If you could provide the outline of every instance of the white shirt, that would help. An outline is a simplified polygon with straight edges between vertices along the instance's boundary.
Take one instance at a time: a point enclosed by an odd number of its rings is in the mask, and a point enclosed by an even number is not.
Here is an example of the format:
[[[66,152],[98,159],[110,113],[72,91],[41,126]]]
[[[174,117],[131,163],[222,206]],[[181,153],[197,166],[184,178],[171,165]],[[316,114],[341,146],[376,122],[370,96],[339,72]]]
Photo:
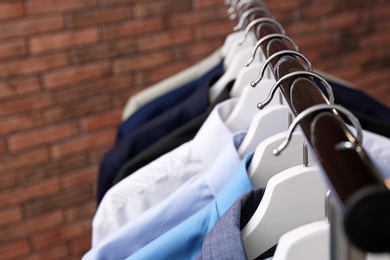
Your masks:
[[[213,110],[194,138],[194,139],[182,145],[138,170],[124,179],[108,191],[101,202],[93,220],[92,227],[92,245],[94,246],[104,238],[112,234],[122,226],[138,217],[145,211],[163,200],[171,194],[194,175],[209,168],[215,160],[228,140],[232,137],[233,133],[225,125],[224,121],[233,109],[237,102],[237,99],[229,99],[217,105]]]
[[[131,115],[141,107],[146,104],[164,94],[200,77],[220,63],[222,59],[220,48],[214,52],[210,55],[198,63],[172,76],[149,87],[129,98],[125,106],[123,111],[122,120],[124,121]]]

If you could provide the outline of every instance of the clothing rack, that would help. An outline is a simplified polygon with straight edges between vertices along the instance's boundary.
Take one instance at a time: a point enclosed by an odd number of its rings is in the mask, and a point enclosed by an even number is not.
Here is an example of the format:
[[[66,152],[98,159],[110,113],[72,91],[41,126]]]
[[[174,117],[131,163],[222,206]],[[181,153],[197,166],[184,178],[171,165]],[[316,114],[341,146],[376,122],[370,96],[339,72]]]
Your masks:
[[[331,110],[323,115],[323,111],[315,112],[304,118],[299,124],[304,134],[316,160],[324,175],[335,201],[335,207],[339,208],[342,223],[347,239],[353,243],[360,250],[367,252],[389,252],[390,230],[390,183],[385,181],[363,149],[359,145],[355,148],[338,150],[334,146],[341,142],[350,142],[354,140],[336,110]],[[329,104],[328,100],[321,91],[321,87],[309,76],[301,75],[287,79],[280,85],[280,89],[291,109],[292,113],[296,116],[309,107],[320,104]],[[277,81],[291,72],[306,70],[292,54],[280,55],[277,59],[271,60],[270,66]],[[276,53],[285,50],[290,50],[284,39],[270,39],[264,41],[260,47],[267,58]],[[270,23],[261,23],[253,26],[252,30],[258,40],[268,35],[282,32],[274,25]],[[257,6],[265,7],[263,1],[247,1],[245,8],[236,9],[236,13],[240,18],[244,11]],[[264,17],[273,18],[263,12],[254,14],[247,23],[248,24],[255,19]],[[231,3],[231,9],[238,3],[243,1],[236,1]],[[331,255],[338,255],[335,251]],[[321,113],[321,117],[317,116]]]

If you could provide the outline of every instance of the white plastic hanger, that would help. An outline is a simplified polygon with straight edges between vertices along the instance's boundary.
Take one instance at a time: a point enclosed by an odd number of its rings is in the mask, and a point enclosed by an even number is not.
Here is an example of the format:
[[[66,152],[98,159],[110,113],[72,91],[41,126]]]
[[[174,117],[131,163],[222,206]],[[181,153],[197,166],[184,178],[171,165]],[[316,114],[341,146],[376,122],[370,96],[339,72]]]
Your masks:
[[[274,80],[268,80],[263,80],[259,86],[255,88],[253,88],[248,85],[244,90],[237,104],[233,110],[229,115],[225,121],[230,130],[235,131],[242,129],[248,129],[255,114],[258,113],[265,114],[269,110],[265,109],[262,111],[258,110],[257,104],[260,100],[264,100],[269,93],[275,82]],[[274,104],[278,104],[278,100],[273,100],[272,103]],[[274,119],[279,121],[282,119]],[[286,130],[287,128],[283,129]]]
[[[241,38],[236,38],[232,39],[231,43],[228,48],[225,56],[224,57],[224,67],[226,70],[235,62],[234,60],[240,51],[249,48],[253,48],[256,42],[256,39],[253,33],[250,32],[245,41],[241,44],[238,43],[243,39]],[[245,59],[243,63],[241,63],[241,67],[243,68],[245,63]],[[245,56],[246,57],[250,57],[250,54]]]
[[[235,81],[230,92],[230,97],[238,97],[242,96],[243,91],[247,88],[251,88],[250,83],[251,81],[257,77],[259,72],[259,68],[262,66],[262,62],[257,61],[252,64],[252,66],[242,68],[237,76]]]
[[[247,134],[239,148],[239,155],[244,156],[249,152],[253,151],[259,143],[260,143],[265,139],[277,133],[284,131],[288,128],[290,110],[288,106],[282,104],[282,97],[280,101],[281,102],[271,99],[269,104],[273,105],[254,113],[257,113],[251,118],[247,118],[246,110],[251,111],[250,109],[254,109],[254,104],[252,108],[252,102],[256,102],[255,97],[258,97],[260,100],[267,95],[266,92],[275,88],[275,85],[270,88],[271,80],[262,80],[257,87],[246,89],[245,90],[240,98],[239,102],[227,120],[228,125],[231,129],[235,129],[233,123],[239,123],[243,124],[249,122],[250,124]],[[284,55],[284,52],[278,52],[267,59],[261,68],[261,77],[262,79],[268,64],[274,58],[280,55]],[[245,64],[248,65],[253,61],[253,58],[256,53],[256,49],[261,43],[262,39],[257,44],[252,54],[252,58]],[[284,36],[275,34],[270,38],[279,38]],[[289,51],[288,54],[295,54],[295,51]],[[308,62],[308,68],[311,69],[311,64]],[[259,88],[258,92],[254,92],[257,88]]]
[[[250,125],[252,129],[250,129],[251,135],[247,136],[243,150],[250,151],[249,149],[259,143],[264,138],[257,139],[255,134],[264,122],[262,121],[264,113],[272,113],[267,117],[271,119],[273,115],[276,123],[281,121],[286,122],[285,112],[279,118],[279,113],[272,114],[275,110],[265,111],[258,111],[257,106],[258,100],[265,100],[272,88],[275,81],[274,79],[265,80],[261,81],[260,85],[255,88],[250,88],[249,85],[244,86],[249,80],[255,77],[248,77],[244,78],[240,72],[238,76],[241,80],[232,88],[236,87],[235,91],[238,92],[243,89],[238,103],[225,122],[232,131],[236,131],[240,129],[248,129]],[[265,37],[257,42],[256,46],[252,51],[249,61],[244,64],[248,66],[260,55],[256,55],[256,52],[261,43],[268,39],[277,38],[289,38],[281,34],[273,34],[273,35]],[[262,79],[270,60],[285,53],[277,53],[272,56],[263,63],[256,62],[251,68],[255,68],[261,64],[261,71]],[[255,74],[255,69],[245,70],[245,74]],[[286,129],[287,128],[281,129],[277,128],[273,134],[277,133]],[[289,51],[289,54],[295,54],[295,51]],[[278,112],[285,111],[287,110],[282,108]],[[278,102],[274,100],[273,104],[278,104]],[[255,114],[261,114],[255,118]],[[249,136],[252,141],[248,141]],[[310,62],[308,67],[311,69]],[[253,143],[252,147],[248,145]],[[258,54],[262,54],[261,50]],[[262,60],[260,56],[258,59]],[[296,45],[292,42],[295,47]]]
[[[252,259],[260,255],[274,245],[275,245],[280,237],[287,232],[304,224],[323,219],[325,218],[324,209],[324,198],[327,188],[321,175],[318,169],[314,166],[305,168],[293,167],[270,178],[262,201],[253,216],[242,231],[243,241],[249,258]],[[299,121],[311,113],[325,110],[343,113],[356,128],[357,132],[356,137],[351,141],[341,142],[336,145],[334,149],[354,149],[362,144],[362,131],[358,121],[354,115],[344,108],[337,105],[319,104],[307,108],[296,117],[288,129],[286,137],[280,145],[273,149],[272,153],[281,156],[289,149],[289,145],[294,144],[293,138],[295,133],[293,132]],[[255,169],[259,172],[253,172],[252,165],[256,156],[257,149],[248,170],[252,183],[255,187],[264,186],[263,184],[269,176],[267,171],[263,168]],[[270,156],[269,160],[263,162],[264,167],[269,167],[269,164],[275,163]],[[285,160],[291,159],[279,157],[281,163],[285,164]],[[282,179],[282,173],[290,173]],[[294,148],[288,152],[292,157]],[[318,113],[315,118],[322,116],[322,113]],[[262,146],[265,141],[263,141],[258,148]],[[260,153],[266,149],[259,149]],[[266,192],[273,192],[273,195]],[[275,165],[272,169],[279,166]],[[284,216],[288,216],[287,220]]]
[[[270,179],[273,176],[289,168],[302,164],[302,147],[305,140],[303,135],[299,130],[291,134],[291,140],[289,140],[289,144],[283,152],[278,156],[273,155],[273,150],[284,141],[287,131],[284,131],[268,138],[258,144],[255,151],[251,162],[248,168],[248,173],[254,187],[265,187]],[[313,159],[309,153],[309,163],[313,163]]]
[[[247,48],[242,50],[236,53],[231,63],[221,78],[220,78],[211,86],[209,91],[210,101],[213,102],[218,96],[230,81],[234,80],[237,76],[239,72],[244,66],[245,61],[250,55],[252,48],[253,47],[249,47]]]
[[[280,238],[274,255],[272,260],[304,260],[308,259],[323,260],[330,260],[330,226],[328,221],[324,220],[310,223],[297,228],[285,234]]]
[[[233,43],[238,41],[244,37],[245,32],[243,31],[236,31],[238,32],[233,32],[231,33],[226,37],[224,42],[221,48],[221,53],[222,57],[226,57],[227,54],[229,50]]]
[[[305,224],[315,221],[325,219],[324,200],[327,188],[320,171],[316,166],[310,165],[306,168],[301,165],[286,169],[270,178],[266,186],[266,190],[262,200],[254,215],[252,217],[242,231],[243,242],[249,259],[253,259],[260,255],[276,244],[283,234]],[[284,164],[286,159],[279,158],[280,164]],[[294,152],[299,152],[295,149],[292,149],[290,155]],[[265,169],[262,173],[268,175]],[[254,183],[255,188],[260,186]]]
[[[290,119],[290,110],[288,106],[282,105],[271,105],[262,111],[258,111],[254,116],[251,121],[251,123],[244,139],[239,147],[238,152],[242,158],[247,154],[255,150],[257,145],[262,142],[266,139],[276,134],[284,131],[288,128]]]

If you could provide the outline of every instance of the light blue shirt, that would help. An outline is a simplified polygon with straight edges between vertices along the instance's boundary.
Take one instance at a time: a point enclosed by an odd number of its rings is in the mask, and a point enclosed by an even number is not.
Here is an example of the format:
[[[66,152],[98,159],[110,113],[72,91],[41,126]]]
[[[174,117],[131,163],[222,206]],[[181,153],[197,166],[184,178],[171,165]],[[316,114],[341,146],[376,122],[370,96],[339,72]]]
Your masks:
[[[150,243],[138,251],[134,254],[127,258],[127,260],[135,260],[164,259],[168,260],[175,259],[194,259],[201,250],[203,240],[208,232],[217,222],[221,217],[236,201],[240,196],[253,188],[246,169],[251,160],[253,153],[249,153],[245,158],[237,170],[222,189],[215,200],[211,202],[199,212]],[[146,234],[150,230],[145,230]]]
[[[182,185],[178,190],[173,193],[163,201],[146,211],[138,218],[133,221],[126,224],[112,236],[93,247],[84,257],[84,259],[123,259],[132,254],[163,234],[190,217],[216,198],[219,192],[239,167],[242,160],[237,151],[245,136],[245,132],[237,132],[226,143],[224,147],[209,169],[201,172],[195,175]]]

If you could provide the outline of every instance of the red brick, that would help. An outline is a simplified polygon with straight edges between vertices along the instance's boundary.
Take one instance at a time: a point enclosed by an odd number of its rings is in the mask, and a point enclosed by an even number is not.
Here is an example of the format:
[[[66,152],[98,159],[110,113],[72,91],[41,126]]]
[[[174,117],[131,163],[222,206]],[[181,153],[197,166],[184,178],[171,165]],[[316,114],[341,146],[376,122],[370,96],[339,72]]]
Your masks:
[[[72,172],[67,173],[66,176],[65,176],[60,179],[62,187],[66,189],[93,183],[97,178],[97,171],[98,171],[96,167],[88,167],[90,168],[86,168]]]
[[[84,236],[84,237],[71,242],[70,245],[70,252],[73,254],[71,255],[79,256],[83,256],[91,247],[91,236]]]
[[[89,157],[88,155],[91,164],[99,164],[104,155],[112,148],[112,146],[111,144],[107,144],[107,145],[100,147],[89,152]]]
[[[209,6],[216,5],[220,6],[222,3],[221,1],[215,0],[197,0],[195,1],[194,1],[196,6],[199,7],[204,7]]]
[[[4,174],[0,175],[0,191],[8,189],[12,187],[16,186],[17,182],[16,178],[14,174],[9,174],[9,173],[5,175]]]
[[[97,147],[102,146],[106,144],[113,143],[116,133],[116,129],[111,129],[106,131],[86,135],[61,144],[57,144],[52,146],[51,150],[51,154],[52,158],[60,158],[65,156],[70,155],[76,154],[84,152],[88,150],[96,149]]]
[[[61,106],[52,108],[45,111],[43,113],[44,122],[57,122],[62,120],[81,116],[90,114],[96,112],[107,110],[110,106],[110,101],[108,95],[102,95],[104,96],[99,96],[91,98],[84,100],[79,100],[72,104],[65,106]]]
[[[34,92],[38,91],[40,88],[40,84],[39,79],[34,77],[34,78],[19,79],[15,80],[11,80],[4,82],[0,82],[0,99],[8,98],[16,96]],[[1,128],[0,131],[1,133]]]
[[[75,135],[79,133],[79,127],[77,123],[69,123],[35,129],[31,131],[27,131],[12,135],[8,139],[8,145],[10,150],[15,152],[26,148],[49,144],[69,137]]]
[[[113,65],[113,69],[114,73],[118,73],[126,71],[149,69],[150,68],[161,66],[162,64],[170,62],[172,58],[169,52],[157,52],[159,53],[154,53],[146,55],[138,56],[138,57],[116,60]]]
[[[32,14],[48,12],[62,11],[66,11],[85,7],[89,7],[96,6],[97,0],[65,0],[67,1],[59,0],[27,0],[26,5],[27,13]]]
[[[110,64],[107,62],[96,63],[69,68],[68,68],[51,72],[45,74],[43,77],[44,86],[47,88],[55,88],[64,86],[64,85],[76,83],[96,78],[100,78],[105,76],[110,73]]]
[[[370,45],[371,47],[376,46],[386,43],[388,43],[390,40],[390,35],[388,34],[384,34],[381,32],[377,32],[379,33],[368,35],[367,35],[361,39],[361,41],[360,46],[364,48],[369,48]]]
[[[325,20],[326,24],[326,28],[330,30],[335,30],[335,29],[339,30],[343,28],[347,28],[351,26],[355,26],[362,18],[359,12],[352,12],[350,13],[343,13],[339,15],[330,17]]]
[[[31,52],[40,52],[50,50],[63,49],[76,46],[89,44],[97,42],[99,39],[99,32],[97,28],[90,28],[86,29],[68,32],[64,32],[33,37],[31,38],[30,43],[30,48]]]
[[[0,140],[0,155],[5,154],[3,153],[7,152],[7,148],[5,144],[5,140]]]
[[[14,20],[10,22],[0,24],[0,39],[4,39],[12,37],[30,35],[52,31],[57,30],[64,28],[64,23],[62,15],[51,15],[49,16],[40,16]],[[45,0],[40,2],[45,3]]]
[[[193,12],[195,11],[183,12],[182,12],[171,14],[167,17],[167,24],[169,28],[172,28],[184,26],[192,26],[196,24],[197,25],[215,20],[215,14],[213,9],[204,9],[204,10]],[[226,11],[225,9],[225,14],[226,16]],[[225,16],[225,20],[227,17]]]
[[[73,64],[74,63],[82,63],[102,59],[106,58],[121,57],[125,56],[125,55],[134,53],[134,44],[132,39],[125,39],[123,40],[117,40],[109,42],[105,42],[104,44],[94,46],[86,48],[79,48],[72,50],[70,57]]]
[[[82,119],[81,124],[84,130],[88,132],[103,128],[111,127],[114,128],[119,125],[121,121],[122,111],[124,109],[116,109],[118,110],[110,111],[105,113],[101,113],[98,115],[93,115]]]
[[[93,194],[91,185],[87,186],[82,186],[72,189],[64,190],[58,193],[33,201],[29,202],[24,205],[24,212],[26,216],[31,217],[45,214],[54,210],[67,208],[85,204],[96,199]],[[91,219],[88,220],[91,221]]]
[[[43,251],[35,252],[29,255],[28,259],[31,260],[53,259],[69,259],[69,255],[68,248],[66,244],[62,245],[59,245]]]
[[[20,98],[15,100],[0,103],[0,115],[7,115],[14,114],[19,112],[23,112],[30,111],[37,109],[41,109],[52,105],[59,104],[63,103],[67,101],[66,92],[64,91],[59,91],[55,92],[47,93],[42,93],[38,95],[28,96],[24,98]]]
[[[89,163],[86,155],[81,155],[79,156],[75,156],[67,158],[62,160],[56,161],[51,161],[42,165],[36,167],[30,168],[25,168],[17,170],[17,175],[16,177],[18,185],[23,185],[34,182],[39,181],[50,178],[56,176],[62,176],[67,172],[76,170],[82,168],[86,167],[91,163]]]
[[[209,23],[208,26],[200,26],[195,29],[194,34],[195,35],[197,39],[203,39],[221,37],[225,37],[230,33],[232,32],[232,28],[230,24],[226,23],[227,24],[221,23]]]
[[[150,84],[148,83],[143,86],[139,84],[135,83],[134,85],[138,88],[128,90],[124,92],[120,92],[116,93],[111,96],[111,104],[112,108],[119,108],[123,109],[129,98],[133,95],[137,93],[144,88],[150,86]]]
[[[94,201],[90,201],[90,202],[79,205],[73,206],[69,208],[66,209],[64,213],[66,221],[69,222],[82,219],[92,219],[96,211],[96,202]]]
[[[66,55],[61,53],[62,54],[56,54],[36,57],[28,58],[30,59],[19,60],[8,62],[0,63],[0,78],[9,77],[26,74],[37,73],[50,69],[56,68],[64,66],[68,64]]]
[[[25,43],[23,39],[15,39],[17,40],[13,40],[0,43],[0,59],[4,59],[14,57],[21,56],[26,54],[26,48]],[[1,10],[1,6],[0,8]]]
[[[50,180],[45,180],[32,185],[25,186],[21,187],[18,187],[18,189],[13,191],[0,194],[0,206],[5,206],[16,205],[36,199],[51,195],[51,194],[59,192],[60,188],[58,179],[48,179]]]
[[[141,85],[147,83],[151,84],[164,79],[190,66],[189,62],[184,61],[182,62],[174,63],[169,66],[154,70],[144,74],[140,74],[138,78],[137,77],[138,82],[137,83]]]
[[[0,3],[0,19],[5,19],[23,16],[24,15],[23,6],[22,2],[19,0],[14,0],[11,2],[6,2]]]
[[[149,3],[145,1],[135,5],[134,8],[134,13],[136,17],[150,16],[152,15],[161,14],[165,14],[169,12],[179,11],[190,10],[191,8],[191,1],[187,0],[183,0],[181,1],[177,1],[173,4],[172,2],[168,1],[163,1],[151,2]]]
[[[286,10],[290,10],[293,8],[298,8],[302,6],[309,5],[308,0],[292,0],[284,2],[282,1],[277,1],[267,2],[267,8],[272,12],[278,12],[288,9]],[[319,7],[318,7],[316,8],[321,8]]]
[[[3,243],[0,247],[0,254],[3,260],[14,259],[20,259],[27,255],[30,251],[30,249],[28,241],[22,241],[20,242],[16,242],[4,244]]]
[[[37,150],[25,153],[10,157],[5,158],[1,160],[0,161],[0,172],[24,167],[28,167],[48,161],[48,153],[47,149],[40,149],[38,150]]]
[[[61,210],[59,210],[54,212],[50,213],[34,218],[29,219],[15,225],[14,227],[4,228],[0,230],[0,242],[10,241],[11,240],[23,238],[27,238],[37,233],[42,232],[46,230],[52,230],[60,227],[63,222],[63,215]]]
[[[208,56],[209,55],[215,51],[218,47],[222,46],[223,42],[223,40],[219,39],[212,39],[214,40],[209,40],[206,42],[199,42],[188,45],[183,48],[183,57],[192,59],[195,58],[198,60]]]
[[[26,129],[40,125],[41,125],[41,118],[40,114],[29,114],[27,115],[18,115],[7,118],[3,118],[0,122],[0,136],[17,131],[25,130]]]
[[[286,31],[289,35],[294,35],[296,38],[296,35],[304,35],[302,36],[309,34],[318,34],[318,29],[319,31],[318,24],[315,22],[311,22],[304,23],[298,22],[296,23],[292,23],[285,26],[284,27]]]
[[[125,89],[130,89],[132,84],[132,75],[117,75],[117,76],[109,78],[100,79],[82,86],[77,86],[74,90],[75,98],[82,98],[92,96],[103,93],[108,92],[112,92],[116,90]]]
[[[192,40],[192,34],[191,30],[185,29],[185,30],[165,32],[152,35],[140,38],[136,41],[137,50],[138,49],[142,51],[156,49],[166,47],[171,47],[174,45],[178,45],[183,44]]]
[[[88,221],[83,221],[78,223],[74,223],[46,233],[33,238],[33,245],[38,249],[44,248],[52,245],[59,244],[63,243],[67,241],[71,241],[91,231],[91,224],[90,220],[86,220]]]
[[[4,226],[13,222],[15,222],[21,220],[22,216],[22,213],[20,209],[16,207],[8,210],[2,210],[0,213],[0,226]],[[0,229],[0,233],[1,231],[3,229]]]
[[[108,39],[113,39],[123,37],[127,37],[137,35],[146,34],[151,32],[160,31],[164,28],[164,22],[162,18],[158,17],[156,18],[150,18],[142,20],[131,20],[131,21],[108,27],[105,31],[105,37]]]
[[[90,25],[101,24],[105,24],[122,20],[128,18],[132,17],[132,11],[130,6],[120,6],[116,7],[109,7],[97,9],[94,9],[77,13],[72,14],[71,18],[71,22],[74,27],[85,26]]]

